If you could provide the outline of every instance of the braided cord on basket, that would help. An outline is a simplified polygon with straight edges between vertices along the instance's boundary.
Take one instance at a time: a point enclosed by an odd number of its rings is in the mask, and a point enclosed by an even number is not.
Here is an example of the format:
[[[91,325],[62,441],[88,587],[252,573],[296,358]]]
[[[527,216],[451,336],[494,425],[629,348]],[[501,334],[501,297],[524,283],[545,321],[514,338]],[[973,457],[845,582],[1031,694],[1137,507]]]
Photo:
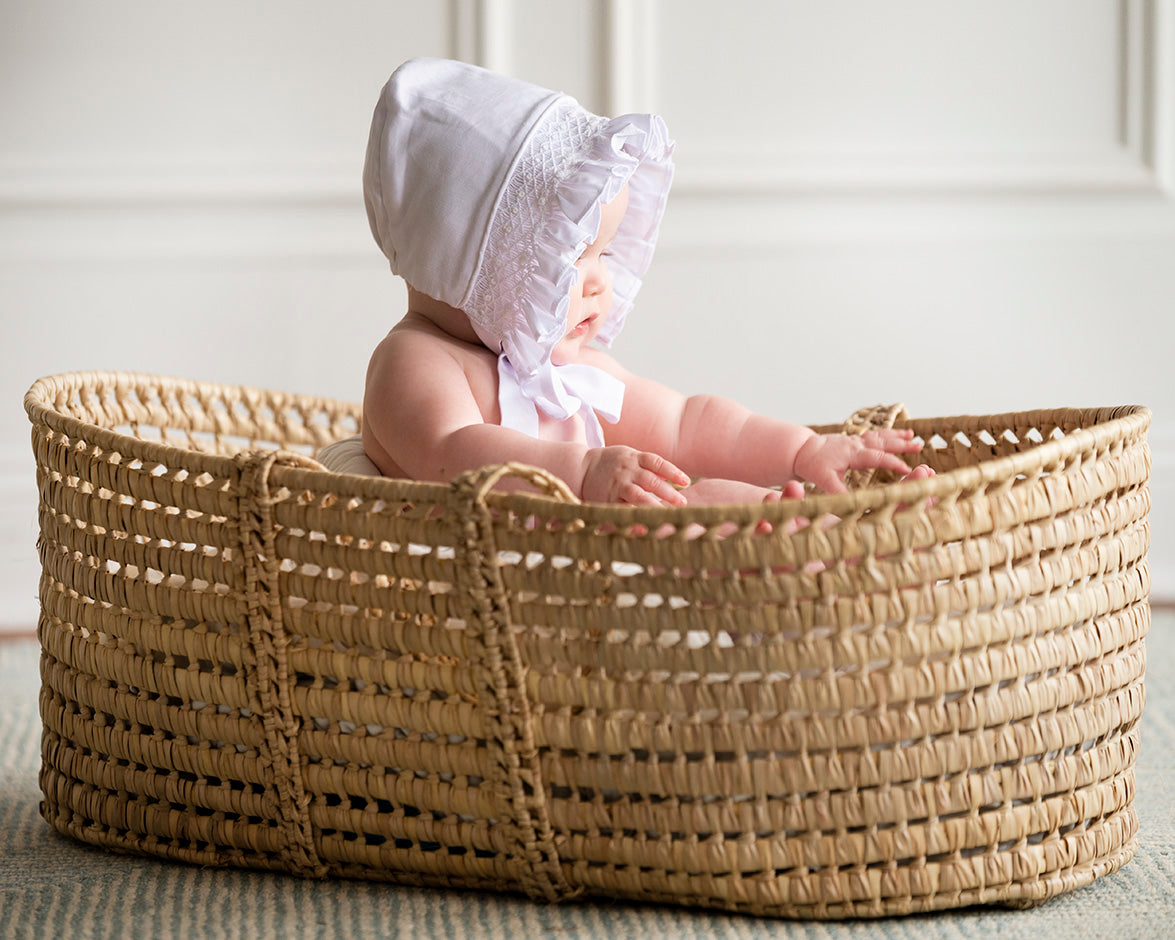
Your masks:
[[[279,591],[279,564],[276,553],[273,502],[269,487],[269,474],[275,463],[318,466],[301,456],[273,451],[255,451],[238,454],[234,460],[239,472],[239,508],[240,540],[243,558],[248,633],[253,663],[246,678],[250,707],[263,722],[265,734],[261,757],[270,767],[278,804],[276,816],[283,830],[282,855],[288,871],[307,877],[323,878],[329,871],[317,854],[309,812],[310,798],[304,787],[298,741],[302,721],[296,716],[291,699],[291,683],[286,654],[290,639],[284,628]]]
[[[459,566],[472,611],[467,626],[472,647],[480,647],[480,700],[487,724],[489,741],[498,747],[495,763],[517,846],[515,854],[522,864],[519,878],[529,896],[550,901],[566,900],[582,893],[565,879],[547,809],[545,792],[525,684],[526,673],[511,626],[508,597],[499,569],[492,514],[485,499],[495,484],[505,476],[520,478],[551,496],[567,500],[577,499],[562,481],[544,471],[518,464],[503,464],[464,473],[453,482],[453,494],[461,520]]]

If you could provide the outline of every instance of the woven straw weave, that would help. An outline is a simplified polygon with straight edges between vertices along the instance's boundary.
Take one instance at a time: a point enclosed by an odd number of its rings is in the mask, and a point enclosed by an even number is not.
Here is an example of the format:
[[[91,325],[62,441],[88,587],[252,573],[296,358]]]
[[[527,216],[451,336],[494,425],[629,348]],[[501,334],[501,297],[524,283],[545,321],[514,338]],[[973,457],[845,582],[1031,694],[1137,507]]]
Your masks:
[[[549,474],[512,465],[465,475],[450,486],[329,474],[310,459],[320,446],[356,431],[357,408],[321,399],[137,375],[85,373],[41,379],[27,394],[40,496],[43,814],[59,831],[93,844],[191,862],[424,884],[514,890],[549,899],[596,895],[666,901],[793,917],[877,916],[981,903],[1033,904],[1119,868],[1136,850],[1135,773],[1148,615],[1148,411],[1134,407],[895,421],[919,434],[937,477],[759,506],[659,510],[579,503]],[[522,476],[543,495],[489,492],[501,476]]]

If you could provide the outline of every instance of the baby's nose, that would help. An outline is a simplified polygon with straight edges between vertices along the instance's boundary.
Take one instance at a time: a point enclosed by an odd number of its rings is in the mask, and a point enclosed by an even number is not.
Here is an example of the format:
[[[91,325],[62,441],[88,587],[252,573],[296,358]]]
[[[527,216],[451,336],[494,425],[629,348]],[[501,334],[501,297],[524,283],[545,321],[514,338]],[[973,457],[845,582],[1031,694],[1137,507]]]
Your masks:
[[[601,267],[587,274],[584,283],[584,294],[594,296],[604,292],[609,284],[609,278],[607,270]]]

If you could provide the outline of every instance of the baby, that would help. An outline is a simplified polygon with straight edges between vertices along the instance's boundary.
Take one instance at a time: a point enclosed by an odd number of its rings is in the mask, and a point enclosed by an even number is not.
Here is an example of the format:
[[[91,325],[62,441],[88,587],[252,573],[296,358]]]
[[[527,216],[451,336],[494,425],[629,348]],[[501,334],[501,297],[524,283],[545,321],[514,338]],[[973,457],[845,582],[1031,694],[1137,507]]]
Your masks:
[[[369,363],[363,406],[362,464],[387,476],[440,482],[486,464],[516,461],[545,468],[560,477],[585,501],[664,505],[758,502],[802,495],[805,480],[828,492],[843,492],[845,471],[872,467],[910,473],[898,454],[919,451],[910,431],[884,430],[857,436],[826,434],[753,413],[735,402],[711,395],[686,396],[626,370],[605,350],[620,332],[650,262],[673,174],[670,142],[662,119],[652,114],[631,114],[609,120],[589,113],[572,98],[459,62],[418,58],[401,65],[385,85],[374,114],[363,177],[370,228],[392,267],[408,284],[408,312],[378,345]],[[320,459],[334,470],[360,469],[346,457],[354,441],[325,449]]]

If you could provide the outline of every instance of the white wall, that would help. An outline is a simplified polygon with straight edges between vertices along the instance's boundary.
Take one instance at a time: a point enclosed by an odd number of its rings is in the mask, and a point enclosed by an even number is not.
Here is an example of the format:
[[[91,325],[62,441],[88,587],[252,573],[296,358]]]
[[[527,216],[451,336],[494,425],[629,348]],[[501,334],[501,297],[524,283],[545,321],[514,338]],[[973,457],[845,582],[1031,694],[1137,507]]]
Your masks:
[[[861,404],[902,399],[919,415],[1142,402],[1155,410],[1152,565],[1156,595],[1175,599],[1175,390],[1171,384],[1175,263],[1175,17],[1172,0],[831,0],[825,3],[686,0],[365,0],[165,3],[148,0],[5,0],[0,50],[0,305],[4,333],[0,420],[0,629],[29,629],[36,617],[35,489],[21,396],[37,375],[76,369],[137,369],[358,399],[367,352],[398,315],[403,296],[368,234],[358,182],[370,111],[381,83],[401,59],[422,54],[461,57],[571,92],[596,111],[659,110],[678,141],[678,177],[656,262],[617,351],[629,366],[687,390],[719,390],[763,411],[796,420],[834,422]]]

